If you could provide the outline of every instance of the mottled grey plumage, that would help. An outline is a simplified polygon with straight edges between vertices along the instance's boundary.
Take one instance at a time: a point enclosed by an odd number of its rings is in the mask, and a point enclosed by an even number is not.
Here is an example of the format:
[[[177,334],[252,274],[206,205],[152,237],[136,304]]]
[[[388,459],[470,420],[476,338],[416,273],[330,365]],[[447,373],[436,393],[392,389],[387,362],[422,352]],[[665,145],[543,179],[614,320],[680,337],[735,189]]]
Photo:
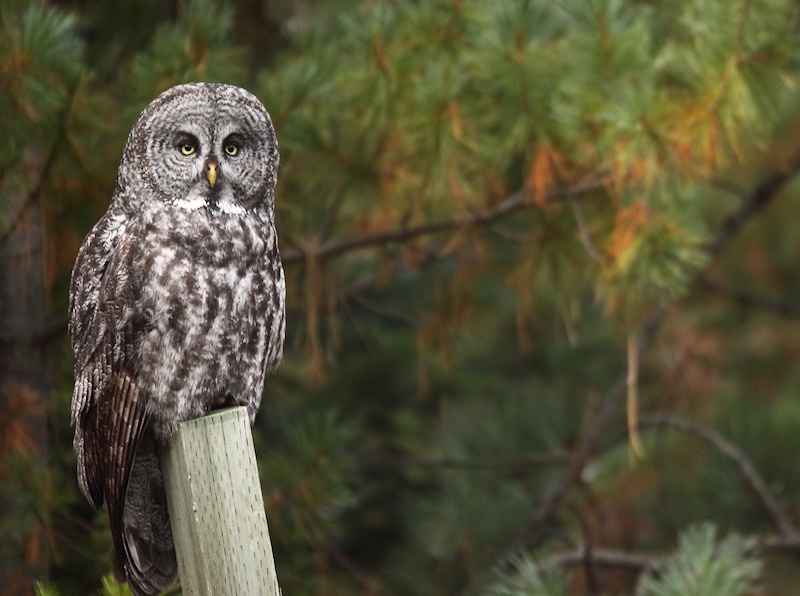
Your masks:
[[[283,351],[285,286],[274,224],[274,193],[278,164],[277,144],[269,115],[256,97],[240,88],[219,84],[192,84],[176,86],[156,98],[143,112],[131,132],[124,150],[112,203],[82,244],[71,276],[69,329],[75,360],[75,386],[72,405],[79,484],[93,507],[107,506],[115,548],[114,567],[119,579],[127,579],[134,594],[152,594],[166,589],[175,582],[177,567],[156,446],[167,442],[179,422],[197,417],[222,404],[246,405],[252,423],[260,402],[265,374],[278,365]]]

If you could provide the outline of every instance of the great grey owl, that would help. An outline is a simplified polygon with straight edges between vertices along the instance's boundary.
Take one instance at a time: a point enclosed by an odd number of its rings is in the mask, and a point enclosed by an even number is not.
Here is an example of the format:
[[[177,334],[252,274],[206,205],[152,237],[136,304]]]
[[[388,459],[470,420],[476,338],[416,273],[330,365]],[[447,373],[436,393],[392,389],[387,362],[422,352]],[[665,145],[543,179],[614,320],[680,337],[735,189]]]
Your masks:
[[[158,443],[167,444],[178,423],[201,416],[219,405],[246,405],[252,423],[260,403],[265,375],[276,367],[282,357],[285,323],[285,284],[274,223],[274,198],[279,156],[272,121],[260,101],[243,89],[229,85],[200,83],[175,86],[157,97],[141,114],[126,142],[110,207],[87,236],[77,256],[70,287],[69,330],[75,361],[75,384],[71,412],[80,488],[94,507],[107,506],[114,546],[114,572],[120,580],[127,580],[134,594],[152,594],[169,588],[176,580],[177,566],[157,451]]]

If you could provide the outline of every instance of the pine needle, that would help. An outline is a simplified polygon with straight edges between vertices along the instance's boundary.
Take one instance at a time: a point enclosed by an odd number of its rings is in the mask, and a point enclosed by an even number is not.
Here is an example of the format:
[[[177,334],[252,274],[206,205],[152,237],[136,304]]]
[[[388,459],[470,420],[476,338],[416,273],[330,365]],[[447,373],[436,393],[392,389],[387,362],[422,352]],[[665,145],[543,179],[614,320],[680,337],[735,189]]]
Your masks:
[[[639,431],[638,404],[638,370],[639,366],[638,343],[638,336],[633,330],[629,330],[627,337],[627,357],[628,363],[627,386],[627,397],[626,410],[628,437],[632,455],[639,459],[643,459],[645,455],[644,448]]]

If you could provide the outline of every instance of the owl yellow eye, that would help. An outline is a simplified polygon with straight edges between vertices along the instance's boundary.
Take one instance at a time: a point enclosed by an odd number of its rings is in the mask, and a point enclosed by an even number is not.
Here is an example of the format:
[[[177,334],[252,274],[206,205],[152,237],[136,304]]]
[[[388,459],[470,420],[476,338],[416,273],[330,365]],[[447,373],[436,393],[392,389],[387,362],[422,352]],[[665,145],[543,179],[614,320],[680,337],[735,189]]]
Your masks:
[[[229,144],[224,147],[224,149],[225,153],[230,156],[235,156],[238,154],[239,148],[237,145],[233,144]]]
[[[184,143],[180,145],[180,150],[182,154],[188,156],[188,155],[192,155],[196,150],[196,146],[190,143]]]

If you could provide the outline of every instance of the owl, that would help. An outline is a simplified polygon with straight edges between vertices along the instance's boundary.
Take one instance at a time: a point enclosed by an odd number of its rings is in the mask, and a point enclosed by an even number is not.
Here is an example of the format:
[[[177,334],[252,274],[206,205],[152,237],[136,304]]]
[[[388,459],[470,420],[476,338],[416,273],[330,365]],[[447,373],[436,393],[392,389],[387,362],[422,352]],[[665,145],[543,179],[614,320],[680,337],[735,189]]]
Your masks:
[[[177,566],[157,448],[168,443],[178,424],[225,405],[246,406],[252,424],[260,403],[265,375],[275,369],[282,357],[285,325],[285,283],[274,222],[274,196],[279,158],[277,143],[270,116],[257,98],[243,89],[229,85],[199,83],[175,86],[157,97],[141,114],[127,140],[109,208],[87,236],[78,254],[71,277],[68,329],[74,355],[75,382],[71,413],[80,488],[95,509],[106,504],[114,546],[114,575],[129,584],[133,594],[153,594],[169,588],[176,580]]]

